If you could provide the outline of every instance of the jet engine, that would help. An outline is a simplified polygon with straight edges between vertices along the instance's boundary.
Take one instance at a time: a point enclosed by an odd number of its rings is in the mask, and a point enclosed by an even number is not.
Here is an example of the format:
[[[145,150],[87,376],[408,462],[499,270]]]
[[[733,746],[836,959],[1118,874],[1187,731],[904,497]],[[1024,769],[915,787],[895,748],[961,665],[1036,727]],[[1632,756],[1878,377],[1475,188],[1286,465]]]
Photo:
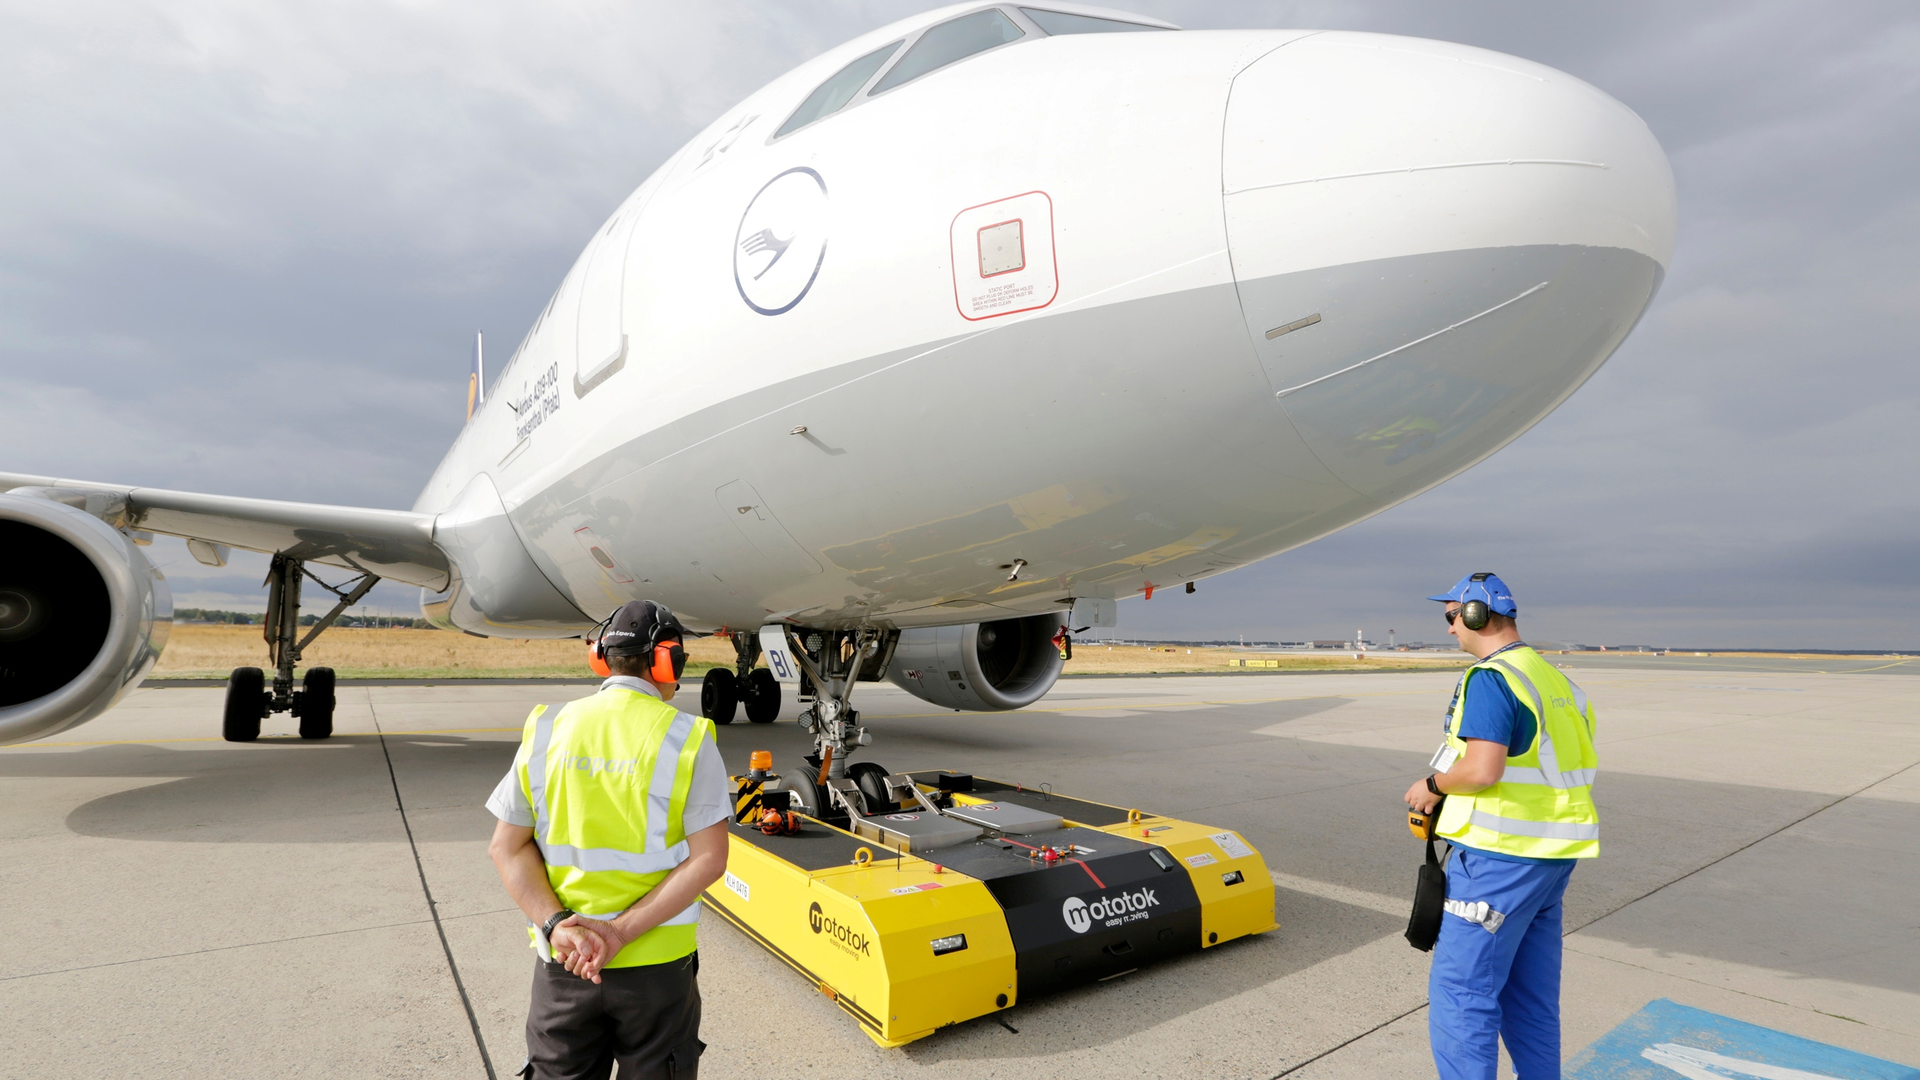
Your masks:
[[[104,712],[141,681],[157,659],[171,627],[172,598],[163,578],[118,524],[125,522],[125,501],[116,495],[48,488],[22,488],[0,495],[0,745],[33,740],[71,728]]]
[[[1061,672],[1063,660],[1052,641],[1063,625],[1063,613],[1038,615],[975,624],[902,630],[888,670],[888,678],[901,688],[936,705],[966,711],[1006,711],[1033,704],[1050,690]]]

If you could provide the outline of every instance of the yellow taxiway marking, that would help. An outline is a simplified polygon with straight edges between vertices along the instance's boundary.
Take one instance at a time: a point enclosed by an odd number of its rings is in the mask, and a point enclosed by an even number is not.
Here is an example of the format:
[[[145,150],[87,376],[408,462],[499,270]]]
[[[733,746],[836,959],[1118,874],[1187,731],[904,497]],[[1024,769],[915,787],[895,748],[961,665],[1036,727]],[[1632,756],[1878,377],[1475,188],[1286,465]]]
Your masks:
[[[227,741],[220,737],[192,737],[194,738],[134,739],[37,743],[0,747],[0,751],[12,751],[64,747],[219,742]],[[415,735],[518,732],[524,731],[524,726],[502,727],[391,731],[337,732],[339,736],[373,735],[389,735],[397,737]],[[306,741],[295,735],[263,735],[256,742],[289,742]]]

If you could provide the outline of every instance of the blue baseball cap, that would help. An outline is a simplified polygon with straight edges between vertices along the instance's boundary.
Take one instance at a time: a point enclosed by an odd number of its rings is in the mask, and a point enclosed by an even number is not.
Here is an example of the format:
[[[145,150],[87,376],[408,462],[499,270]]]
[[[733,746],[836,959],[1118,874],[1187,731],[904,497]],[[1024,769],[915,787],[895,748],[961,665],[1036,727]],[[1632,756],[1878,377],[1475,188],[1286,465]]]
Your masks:
[[[1488,610],[1494,614],[1511,618],[1517,616],[1517,606],[1507,585],[1495,573],[1481,572],[1462,577],[1446,594],[1428,597],[1432,601],[1465,603],[1471,600],[1479,600],[1487,604]]]

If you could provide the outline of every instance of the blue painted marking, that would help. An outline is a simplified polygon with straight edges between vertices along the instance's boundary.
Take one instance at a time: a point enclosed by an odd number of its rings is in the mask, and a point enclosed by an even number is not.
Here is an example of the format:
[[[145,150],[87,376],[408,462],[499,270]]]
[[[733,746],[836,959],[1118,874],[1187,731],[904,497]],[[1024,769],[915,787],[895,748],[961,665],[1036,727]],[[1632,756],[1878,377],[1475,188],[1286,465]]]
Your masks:
[[[1566,1080],[1850,1080],[1920,1080],[1920,1069],[1834,1047],[1659,999],[1649,1004],[1567,1062]]]

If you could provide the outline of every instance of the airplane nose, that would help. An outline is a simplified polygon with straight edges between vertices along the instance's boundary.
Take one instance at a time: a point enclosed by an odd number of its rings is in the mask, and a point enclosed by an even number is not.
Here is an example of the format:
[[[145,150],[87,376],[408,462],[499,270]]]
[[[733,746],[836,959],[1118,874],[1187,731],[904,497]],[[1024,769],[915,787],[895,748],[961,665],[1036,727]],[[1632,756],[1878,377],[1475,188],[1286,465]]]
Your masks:
[[[1356,489],[1390,504],[1455,474],[1529,428],[1581,384],[1612,353],[1649,303],[1671,258],[1676,212],[1671,168],[1647,126],[1624,105],[1565,73],[1509,56],[1449,43],[1354,33],[1323,33],[1275,49],[1237,75],[1229,99],[1223,146],[1223,196],[1234,271],[1249,331],[1280,407],[1327,466]]]

